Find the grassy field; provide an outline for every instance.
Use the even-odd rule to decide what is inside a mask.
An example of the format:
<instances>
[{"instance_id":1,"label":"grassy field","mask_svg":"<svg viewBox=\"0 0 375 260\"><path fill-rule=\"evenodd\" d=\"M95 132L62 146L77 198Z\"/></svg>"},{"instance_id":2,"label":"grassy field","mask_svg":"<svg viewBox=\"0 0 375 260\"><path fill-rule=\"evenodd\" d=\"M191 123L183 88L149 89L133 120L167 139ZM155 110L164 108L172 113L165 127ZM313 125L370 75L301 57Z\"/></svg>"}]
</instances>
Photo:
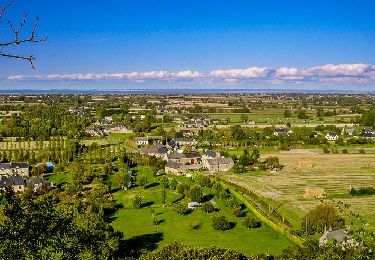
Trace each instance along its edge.
<instances>
[{"instance_id":1,"label":"grassy field","mask_svg":"<svg viewBox=\"0 0 375 260\"><path fill-rule=\"evenodd\" d=\"M206 213L199 209L196 209L191 213L185 216L178 215L170 204L174 201L179 199L181 196L172 190L168 190L165 207L161 206L160 195L160 187L152 183L158 183L158 178L153 177L146 173L149 181L149 187L145 189L138 187L128 190L122 190L115 193L114 197L118 203L123 206L113 216L113 222L112 224L115 229L123 232L126 238L133 239L139 239L142 244L148 240L159 245L179 241L187 245L200 246L209 246L213 245L224 248L229 248L234 249L249 255L268 252L277 254L293 243L276 231L265 225L256 229L247 229L242 223L242 218L235 218L230 209L225 206L225 201L215 197L213 198L219 209L219 213L227 216L230 221L236 222L235 228L227 231L218 231L213 228L211 224L210 214ZM134 209L131 205L132 198L137 194L140 195L145 206L140 209ZM159 225L154 225L152 211L163 222ZM189 179L184 177L177 177L177 181L191 183L193 182ZM211 188L203 188L206 195L211 194ZM188 199L183 199L180 203L187 203Z\"/></svg>"},{"instance_id":2,"label":"grassy field","mask_svg":"<svg viewBox=\"0 0 375 260\"><path fill-rule=\"evenodd\" d=\"M305 200L303 196L306 188L323 188L327 194L327 200L332 199L338 200L349 203L352 210L362 215L369 224L369 229L375 230L375 196L357 197L347 196L351 186L356 188L363 187L375 186L375 154L358 154L354 149L348 151L353 154L323 154L318 150L303 150L295 152L281 152L273 154L267 154L267 156L276 155L285 166L283 170L277 173L252 173L252 172L241 174L223 174L222 177L246 188L265 198L271 204L275 207L282 205L277 211L298 227L302 216L311 208L320 203L319 199ZM313 166L303 166L304 162Z\"/></svg>"}]
</instances>

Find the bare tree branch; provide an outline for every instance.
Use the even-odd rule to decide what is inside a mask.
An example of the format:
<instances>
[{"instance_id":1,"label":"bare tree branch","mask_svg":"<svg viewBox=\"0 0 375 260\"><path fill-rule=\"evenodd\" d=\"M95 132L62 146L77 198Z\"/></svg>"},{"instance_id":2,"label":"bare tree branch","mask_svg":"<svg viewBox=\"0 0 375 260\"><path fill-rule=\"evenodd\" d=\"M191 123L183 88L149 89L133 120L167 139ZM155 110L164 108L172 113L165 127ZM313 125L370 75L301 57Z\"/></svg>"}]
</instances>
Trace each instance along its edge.
<instances>
[{"instance_id":1,"label":"bare tree branch","mask_svg":"<svg viewBox=\"0 0 375 260\"><path fill-rule=\"evenodd\" d=\"M21 22L17 28L12 21L8 20L8 24L11 32L13 36L12 39L6 40L0 40L0 57L5 57L14 59L18 59L28 61L33 69L35 69L34 63L35 57L32 55L18 55L9 53L6 48L14 46L24 45L30 43L39 43L47 41L47 37L36 37L36 33L39 22L39 18L36 16L35 21L31 31L28 37L23 37L22 34L24 28L27 22L28 14L29 13L25 13ZM14 0L10 0L3 6L5 7L0 7L0 23L1 23L3 16L6 11L14 2Z\"/></svg>"}]
</instances>

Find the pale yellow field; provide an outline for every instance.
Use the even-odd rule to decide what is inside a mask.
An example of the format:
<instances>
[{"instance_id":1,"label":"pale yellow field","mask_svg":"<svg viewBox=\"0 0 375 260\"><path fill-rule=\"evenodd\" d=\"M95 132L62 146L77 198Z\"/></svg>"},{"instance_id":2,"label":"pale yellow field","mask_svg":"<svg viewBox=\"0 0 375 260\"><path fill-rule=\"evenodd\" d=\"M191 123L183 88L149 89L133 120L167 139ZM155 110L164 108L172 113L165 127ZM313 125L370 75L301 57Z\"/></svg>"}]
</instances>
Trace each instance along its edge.
<instances>
[{"instance_id":1,"label":"pale yellow field","mask_svg":"<svg viewBox=\"0 0 375 260\"><path fill-rule=\"evenodd\" d=\"M327 194L329 199L344 201L351 205L351 209L360 214L367 220L371 229L375 230L375 196L357 197L350 197L348 194L350 187L375 187L375 154L325 154L302 151L294 153L278 153L273 155L277 156L285 167L282 171L275 173L257 173L235 174L223 175L222 177L249 189L259 195L266 197L269 202L275 207L284 202L278 211L293 223L298 224L302 216L311 208L320 203L319 199L306 200L302 197L306 188L323 188ZM313 166L311 169L311 162Z\"/></svg>"}]
</instances>

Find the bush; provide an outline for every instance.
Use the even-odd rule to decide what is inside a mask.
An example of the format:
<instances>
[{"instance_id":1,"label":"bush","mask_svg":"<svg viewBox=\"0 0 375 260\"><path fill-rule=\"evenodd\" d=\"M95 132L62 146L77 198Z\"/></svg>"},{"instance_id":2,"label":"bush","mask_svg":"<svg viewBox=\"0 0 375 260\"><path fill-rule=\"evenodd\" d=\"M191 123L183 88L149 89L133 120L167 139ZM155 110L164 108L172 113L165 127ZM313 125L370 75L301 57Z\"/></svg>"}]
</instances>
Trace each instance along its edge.
<instances>
[{"instance_id":1,"label":"bush","mask_svg":"<svg viewBox=\"0 0 375 260\"><path fill-rule=\"evenodd\" d=\"M182 183L179 183L176 187L178 193L184 196L186 195L190 188L190 186L186 184Z\"/></svg>"},{"instance_id":2,"label":"bush","mask_svg":"<svg viewBox=\"0 0 375 260\"><path fill-rule=\"evenodd\" d=\"M348 150L344 148L342 151L343 154L348 154Z\"/></svg>"},{"instance_id":3,"label":"bush","mask_svg":"<svg viewBox=\"0 0 375 260\"><path fill-rule=\"evenodd\" d=\"M173 178L171 181L170 179L169 186L172 190L176 190L178 184L177 180Z\"/></svg>"},{"instance_id":4,"label":"bush","mask_svg":"<svg viewBox=\"0 0 375 260\"><path fill-rule=\"evenodd\" d=\"M245 226L250 229L253 228L257 228L261 227L261 222L260 222L253 218L249 216L245 217L245 218L243 222L244 226Z\"/></svg>"},{"instance_id":5,"label":"bush","mask_svg":"<svg viewBox=\"0 0 375 260\"><path fill-rule=\"evenodd\" d=\"M359 150L359 154L365 154L365 150L362 148L360 149Z\"/></svg>"},{"instance_id":6,"label":"bush","mask_svg":"<svg viewBox=\"0 0 375 260\"><path fill-rule=\"evenodd\" d=\"M211 182L210 178L208 176L200 174L197 178L198 184L202 186L203 187L210 187L212 185Z\"/></svg>"},{"instance_id":7,"label":"bush","mask_svg":"<svg viewBox=\"0 0 375 260\"><path fill-rule=\"evenodd\" d=\"M352 188L351 189L349 192L350 195L353 196L357 196L374 195L375 193L375 188L371 187L362 187L358 189Z\"/></svg>"},{"instance_id":8,"label":"bush","mask_svg":"<svg viewBox=\"0 0 375 260\"><path fill-rule=\"evenodd\" d=\"M226 206L232 209L238 206L239 203L238 202L235 198L231 196L230 199L229 197L226 203Z\"/></svg>"},{"instance_id":9,"label":"bush","mask_svg":"<svg viewBox=\"0 0 375 260\"><path fill-rule=\"evenodd\" d=\"M207 202L205 202L201 204L201 208L204 212L209 213L210 213L216 210L215 209L215 208L213 204L209 201Z\"/></svg>"},{"instance_id":10,"label":"bush","mask_svg":"<svg viewBox=\"0 0 375 260\"><path fill-rule=\"evenodd\" d=\"M191 200L191 201L195 202L199 202L201 201L203 196L203 192L201 186L199 185L194 185L188 192L188 196Z\"/></svg>"},{"instance_id":11,"label":"bush","mask_svg":"<svg viewBox=\"0 0 375 260\"><path fill-rule=\"evenodd\" d=\"M184 216L182 215L186 215L189 214L192 210L183 204L182 203L178 203L177 205L176 203L175 209L178 214Z\"/></svg>"},{"instance_id":12,"label":"bush","mask_svg":"<svg viewBox=\"0 0 375 260\"><path fill-rule=\"evenodd\" d=\"M233 227L233 223L229 222L229 220L224 216L217 214L215 214L212 218L212 224L215 230L219 230L223 231L231 229Z\"/></svg>"},{"instance_id":13,"label":"bush","mask_svg":"<svg viewBox=\"0 0 375 260\"><path fill-rule=\"evenodd\" d=\"M153 225L159 225L161 222L156 216L153 218Z\"/></svg>"},{"instance_id":14,"label":"bush","mask_svg":"<svg viewBox=\"0 0 375 260\"><path fill-rule=\"evenodd\" d=\"M246 216L246 212L245 209L244 211L242 207L238 206L234 207L236 208L233 208L232 212L235 217L244 217Z\"/></svg>"},{"instance_id":15,"label":"bush","mask_svg":"<svg viewBox=\"0 0 375 260\"><path fill-rule=\"evenodd\" d=\"M325 146L327 145L323 146L323 151L325 154L330 153L330 152L327 146Z\"/></svg>"},{"instance_id":16,"label":"bush","mask_svg":"<svg viewBox=\"0 0 375 260\"><path fill-rule=\"evenodd\" d=\"M138 209L142 207L142 200L141 196L137 195L136 195L133 200L132 203L134 208Z\"/></svg>"}]
</instances>

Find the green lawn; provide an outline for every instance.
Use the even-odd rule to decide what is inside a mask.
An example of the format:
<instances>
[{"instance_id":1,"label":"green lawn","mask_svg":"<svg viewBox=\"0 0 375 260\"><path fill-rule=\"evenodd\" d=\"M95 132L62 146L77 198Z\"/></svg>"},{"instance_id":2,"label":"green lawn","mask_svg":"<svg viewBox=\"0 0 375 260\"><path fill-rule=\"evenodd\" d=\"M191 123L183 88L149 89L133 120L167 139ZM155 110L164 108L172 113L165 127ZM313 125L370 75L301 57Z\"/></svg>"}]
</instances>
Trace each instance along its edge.
<instances>
[{"instance_id":1,"label":"green lawn","mask_svg":"<svg viewBox=\"0 0 375 260\"><path fill-rule=\"evenodd\" d=\"M178 215L170 204L181 197L176 191L168 189L166 201L167 206L163 207L160 202L160 188L157 186L159 177L153 177L146 167L141 167L138 172L138 176L145 175L147 176L150 187L145 189L138 187L128 190L122 190L115 193L113 198L124 207L115 212L112 224L115 229L123 232L125 237L129 239L136 239L145 240L157 237L156 242L160 245L178 241L188 245L199 246L209 246L214 245L219 247L235 249L248 255L270 252L268 253L278 254L293 243L286 238L266 225L256 229L247 229L242 223L242 218L235 218L230 209L225 206L225 201L219 198L213 197L216 203L220 214L227 216L229 220L237 223L233 229L226 231L218 231L213 228L211 224L211 215L199 209L195 209L190 215L182 216ZM136 195L140 195L146 206L140 209L135 209L131 207L132 198ZM159 225L154 225L152 211L163 222ZM193 182L185 177L179 177L177 181L191 183ZM211 188L203 188L206 195L212 194ZM188 199L183 199L180 203L187 203ZM175 176L167 176L171 178Z\"/></svg>"}]
</instances>

